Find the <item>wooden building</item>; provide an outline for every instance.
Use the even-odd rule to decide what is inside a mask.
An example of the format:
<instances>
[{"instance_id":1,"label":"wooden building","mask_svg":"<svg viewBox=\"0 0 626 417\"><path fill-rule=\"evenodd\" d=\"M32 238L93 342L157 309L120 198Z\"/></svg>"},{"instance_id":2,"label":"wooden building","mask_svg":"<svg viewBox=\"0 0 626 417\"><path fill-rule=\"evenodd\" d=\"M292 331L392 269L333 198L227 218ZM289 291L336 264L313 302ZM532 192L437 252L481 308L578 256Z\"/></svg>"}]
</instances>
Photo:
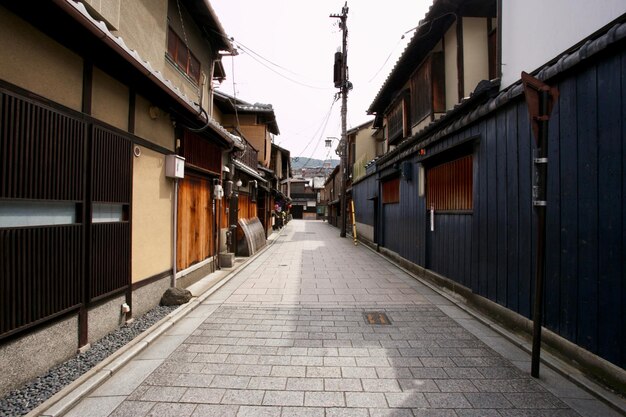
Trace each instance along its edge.
<instances>
[{"instance_id":1,"label":"wooden building","mask_svg":"<svg viewBox=\"0 0 626 417\"><path fill-rule=\"evenodd\" d=\"M242 146L237 139L216 123L210 114L213 79L224 78L219 54L232 48L208 1L194 0L137 2L111 1L115 7L102 7L99 1L54 0L36 3L0 1L0 42L4 55L0 67L0 309L0 370L0 395L75 354L131 318L156 306L164 290L174 284L181 271L210 266L214 252L213 183L222 175L222 151ZM184 174L180 163L169 170L176 155L185 157ZM174 177L181 177L178 199Z\"/></svg>"},{"instance_id":2,"label":"wooden building","mask_svg":"<svg viewBox=\"0 0 626 417\"><path fill-rule=\"evenodd\" d=\"M340 198L341 194L341 185L340 165L337 165L331 172L325 182L324 187L324 193L326 200L326 217L329 224L338 227L340 226L341 216Z\"/></svg>"},{"instance_id":3,"label":"wooden building","mask_svg":"<svg viewBox=\"0 0 626 417\"><path fill-rule=\"evenodd\" d=\"M245 143L244 149L233 153L230 165L232 169L229 178L233 183L233 190L236 198L228 198L229 210L229 225L237 225L236 240L240 246L245 241L239 220L244 219L252 220L258 218L265 232L265 237L270 235L272 228L272 212L274 208L276 194L271 188L274 175L271 169L272 155L272 137L280 133L273 108L270 104L249 103L221 92L216 92L214 96L215 110L216 117L222 125L234 134L242 138ZM240 250L235 250L235 253L245 253Z\"/></svg>"},{"instance_id":4,"label":"wooden building","mask_svg":"<svg viewBox=\"0 0 626 417\"><path fill-rule=\"evenodd\" d=\"M525 5L534 13L511 13L509 2L472 2L436 0L369 110L376 115L375 125L384 128L391 151L375 161L375 169L352 185L358 222L373 228L372 244L425 277L456 292L475 305L522 330L528 330L534 298L533 278L536 264L536 215L533 209L533 153L536 149L519 75L509 73L502 58L520 54L509 62L524 62L522 52L506 49L524 40L520 16L531 26L543 4ZM549 122L549 146L544 341L561 351L563 358L580 366L586 372L622 392L626 379L626 321L623 311L626 300L624 289L626 236L623 226L626 212L624 155L626 151L625 109L626 32L624 2L603 3L590 26L586 10L570 8L566 1L557 1L541 19L561 13L571 19L583 20L588 32L575 31L556 57L547 51L541 66L522 67L561 92ZM531 34L537 42L550 43L538 33ZM470 73L483 74L472 82ZM513 80L511 84L501 85L501 80Z\"/></svg>"}]
</instances>

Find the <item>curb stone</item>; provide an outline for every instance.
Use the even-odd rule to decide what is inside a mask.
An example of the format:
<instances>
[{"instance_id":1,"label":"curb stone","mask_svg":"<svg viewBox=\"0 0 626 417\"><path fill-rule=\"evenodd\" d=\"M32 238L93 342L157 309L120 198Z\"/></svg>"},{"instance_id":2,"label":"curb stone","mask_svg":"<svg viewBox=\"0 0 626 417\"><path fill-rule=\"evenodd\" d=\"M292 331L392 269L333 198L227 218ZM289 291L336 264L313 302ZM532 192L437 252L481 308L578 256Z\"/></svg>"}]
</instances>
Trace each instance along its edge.
<instances>
[{"instance_id":1,"label":"curb stone","mask_svg":"<svg viewBox=\"0 0 626 417\"><path fill-rule=\"evenodd\" d=\"M117 372L154 342L160 336L200 305L210 296L238 274L247 265L270 248L277 239L285 230L285 226L282 229L273 233L268 239L268 244L258 252L244 261L203 293L173 311L118 350L99 363L51 397L25 415L25 417L58 417L64 415L80 401L103 384Z\"/></svg>"}]
</instances>

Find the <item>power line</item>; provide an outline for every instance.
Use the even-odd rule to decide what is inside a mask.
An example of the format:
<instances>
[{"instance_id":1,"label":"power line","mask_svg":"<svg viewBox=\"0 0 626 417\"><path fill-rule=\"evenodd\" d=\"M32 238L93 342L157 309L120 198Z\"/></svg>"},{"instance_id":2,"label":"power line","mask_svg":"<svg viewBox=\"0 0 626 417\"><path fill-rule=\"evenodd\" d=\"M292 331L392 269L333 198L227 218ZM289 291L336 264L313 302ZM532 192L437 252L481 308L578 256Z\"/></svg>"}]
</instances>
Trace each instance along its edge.
<instances>
[{"instance_id":1,"label":"power line","mask_svg":"<svg viewBox=\"0 0 626 417\"><path fill-rule=\"evenodd\" d=\"M240 47L245 52L247 52L250 57L263 66L283 78L304 87L321 90L329 90L333 87L324 87L316 86L299 81L285 75L272 68L265 63L266 62L273 66L277 67L294 75L301 75L293 71L270 60L259 53L253 50L240 42L233 37L228 38L228 37L211 28L210 30L224 39L233 43Z\"/></svg>"},{"instance_id":2,"label":"power line","mask_svg":"<svg viewBox=\"0 0 626 417\"><path fill-rule=\"evenodd\" d=\"M404 38L404 34L397 42L383 63L373 76L368 80L368 83L371 83L380 72L385 66L391 57L392 55L396 50L398 46Z\"/></svg>"},{"instance_id":3,"label":"power line","mask_svg":"<svg viewBox=\"0 0 626 417\"><path fill-rule=\"evenodd\" d=\"M253 55L252 54L248 54L251 58L263 66L281 77L285 79L301 86L313 89L322 90L331 90L333 87L323 87L315 86L301 82L285 75L279 72L273 68L269 66Z\"/></svg>"},{"instance_id":4,"label":"power line","mask_svg":"<svg viewBox=\"0 0 626 417\"><path fill-rule=\"evenodd\" d=\"M300 158L308 148L315 139L316 139L318 132L320 132L320 138L323 133L327 125L329 120L332 113L332 110L337 100L335 97L332 102L329 110L326 114L322 123L315 132L305 147L298 156L297 158Z\"/></svg>"},{"instance_id":5,"label":"power line","mask_svg":"<svg viewBox=\"0 0 626 417\"><path fill-rule=\"evenodd\" d=\"M272 65L276 67L286 71L294 75L297 75L299 76L302 75L292 71L287 68L280 65L264 57L250 48L246 46L239 41L233 39L233 40L237 45L239 47L250 54L254 55Z\"/></svg>"}]
</instances>

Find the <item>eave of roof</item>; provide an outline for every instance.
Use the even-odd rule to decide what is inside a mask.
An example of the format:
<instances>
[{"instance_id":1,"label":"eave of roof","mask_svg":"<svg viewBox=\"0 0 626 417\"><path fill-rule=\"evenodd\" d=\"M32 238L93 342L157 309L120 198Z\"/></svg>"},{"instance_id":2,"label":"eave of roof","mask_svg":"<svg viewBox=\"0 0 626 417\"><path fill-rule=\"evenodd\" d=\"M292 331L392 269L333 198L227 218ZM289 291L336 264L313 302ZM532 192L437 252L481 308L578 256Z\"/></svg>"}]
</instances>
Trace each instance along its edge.
<instances>
[{"instance_id":1,"label":"eave of roof","mask_svg":"<svg viewBox=\"0 0 626 417\"><path fill-rule=\"evenodd\" d=\"M280 147L280 146L273 143L272 142L272 147L277 149L279 151L284 154L287 154L287 156L290 156L290 151L284 148Z\"/></svg>"},{"instance_id":2,"label":"eave of roof","mask_svg":"<svg viewBox=\"0 0 626 417\"><path fill-rule=\"evenodd\" d=\"M238 160L235 160L234 163L235 167L240 170L262 182L267 182L267 179L263 178L260 174L253 169L249 167L242 162Z\"/></svg>"},{"instance_id":3,"label":"eave of roof","mask_svg":"<svg viewBox=\"0 0 626 417\"><path fill-rule=\"evenodd\" d=\"M271 104L258 103L252 104L232 96L221 91L214 91L214 99L219 108L224 112L237 112L245 114L256 114L269 116L269 119L263 121L268 127L271 133L279 136L280 133L273 108Z\"/></svg>"},{"instance_id":4,"label":"eave of roof","mask_svg":"<svg viewBox=\"0 0 626 417\"><path fill-rule=\"evenodd\" d=\"M226 33L209 1L207 0L182 0L185 4L196 24L204 30L208 41L216 48L215 54L220 50L232 53L235 49L232 44Z\"/></svg>"},{"instance_id":5,"label":"eave of roof","mask_svg":"<svg viewBox=\"0 0 626 417\"><path fill-rule=\"evenodd\" d=\"M411 39L367 110L368 115L384 111L399 91L406 83L411 74L441 39L451 24L456 20L457 16L483 16L495 17L497 12L496 7L496 0L476 0L472 1L462 0L434 0L426 15L419 23Z\"/></svg>"},{"instance_id":6,"label":"eave of roof","mask_svg":"<svg viewBox=\"0 0 626 417\"><path fill-rule=\"evenodd\" d=\"M346 134L349 135L353 134L367 127L372 125L374 121L374 119L371 119L347 131Z\"/></svg>"},{"instance_id":7,"label":"eave of roof","mask_svg":"<svg viewBox=\"0 0 626 417\"><path fill-rule=\"evenodd\" d=\"M129 64L142 75L184 109L195 117L199 123L211 128L220 138L230 145L238 147L243 146L239 138L229 133L216 121L204 113L199 105L186 95L159 71L155 70L150 63L142 59L138 52L129 48L125 43L123 39L112 34L104 22L94 19L82 3L68 0L52 0L52 2L72 18L76 22L102 42L111 51Z\"/></svg>"},{"instance_id":8,"label":"eave of roof","mask_svg":"<svg viewBox=\"0 0 626 417\"><path fill-rule=\"evenodd\" d=\"M485 81L482 89L461 102L442 117L400 144L396 149L380 157L376 162L377 169L384 169L401 160L415 154L416 152L482 118L523 94L523 87L521 80L501 92L497 91L499 80L489 82ZM620 21L609 28L605 33L594 38L590 38L577 49L563 54L554 62L544 66L534 73L534 76L543 81L547 81L593 57L593 56L618 43L626 40L626 23L621 23L626 18L626 14L616 20Z\"/></svg>"}]
</instances>

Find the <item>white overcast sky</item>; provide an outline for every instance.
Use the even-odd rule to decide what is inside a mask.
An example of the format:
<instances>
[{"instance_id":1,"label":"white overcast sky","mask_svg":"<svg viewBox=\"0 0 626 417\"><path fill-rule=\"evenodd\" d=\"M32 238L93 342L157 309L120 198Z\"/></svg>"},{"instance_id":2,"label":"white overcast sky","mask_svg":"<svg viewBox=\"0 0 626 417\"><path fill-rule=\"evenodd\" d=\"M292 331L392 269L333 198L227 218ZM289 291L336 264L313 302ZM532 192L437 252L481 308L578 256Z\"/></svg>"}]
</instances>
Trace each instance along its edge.
<instances>
[{"instance_id":1,"label":"white overcast sky","mask_svg":"<svg viewBox=\"0 0 626 417\"><path fill-rule=\"evenodd\" d=\"M340 14L345 0L209 0L228 36L234 38L236 45L241 44L238 57L223 57L227 78L218 89L245 101L273 104L281 135L275 137L275 143L289 150L292 157L337 158L334 152L337 142L333 143L332 151L323 145L327 137L341 137L340 101L336 102L328 117L336 90L333 85L333 56L341 45L342 35L338 25L339 19L330 18L329 14ZM348 55L349 77L355 88L348 94L348 130L371 119L366 112L414 32L408 33L403 41L401 35L419 24L432 4L432 0L348 0ZM382 65L391 53L389 61Z\"/></svg>"}]
</instances>

